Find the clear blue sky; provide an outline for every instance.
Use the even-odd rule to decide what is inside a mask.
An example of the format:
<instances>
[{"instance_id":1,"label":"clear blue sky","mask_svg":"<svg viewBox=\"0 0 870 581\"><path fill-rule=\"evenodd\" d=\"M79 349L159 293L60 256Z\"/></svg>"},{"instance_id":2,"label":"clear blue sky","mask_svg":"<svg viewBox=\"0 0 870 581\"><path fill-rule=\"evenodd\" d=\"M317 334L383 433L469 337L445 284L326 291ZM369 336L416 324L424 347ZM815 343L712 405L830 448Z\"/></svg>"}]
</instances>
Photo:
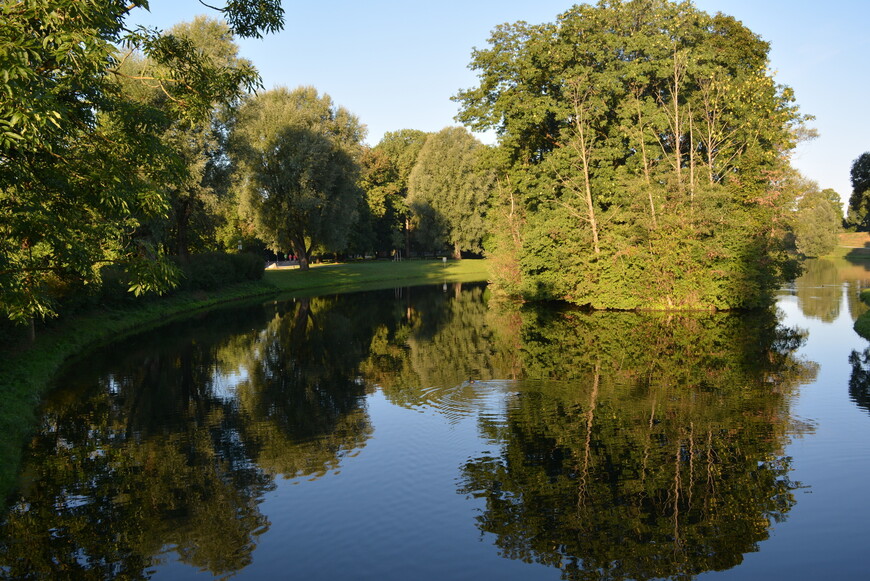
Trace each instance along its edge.
<instances>
[{"instance_id":1,"label":"clear blue sky","mask_svg":"<svg viewBox=\"0 0 870 581\"><path fill-rule=\"evenodd\" d=\"M241 55L251 60L260 71L265 87L311 85L357 115L368 127L368 142L374 146L386 132L406 128L434 131L455 123L456 106L449 98L460 89L476 85L475 75L467 67L472 47L485 47L492 28L501 23L522 20L532 23L549 22L576 2L568 0L442 0L438 2L414 2L391 0L311 2L284 0L285 29L261 40L240 40ZM778 83L793 87L801 112L813 115L820 138L799 147L793 158L794 165L807 177L836 190L846 203L851 190L849 175L852 160L870 149L870 117L867 104L870 91L867 24L870 20L870 0L695 0L695 6L709 13L721 12L734 16L771 44L771 67ZM151 0L151 13L136 9L131 22L166 28L200 14L217 15L194 0Z\"/></svg>"}]
</instances>

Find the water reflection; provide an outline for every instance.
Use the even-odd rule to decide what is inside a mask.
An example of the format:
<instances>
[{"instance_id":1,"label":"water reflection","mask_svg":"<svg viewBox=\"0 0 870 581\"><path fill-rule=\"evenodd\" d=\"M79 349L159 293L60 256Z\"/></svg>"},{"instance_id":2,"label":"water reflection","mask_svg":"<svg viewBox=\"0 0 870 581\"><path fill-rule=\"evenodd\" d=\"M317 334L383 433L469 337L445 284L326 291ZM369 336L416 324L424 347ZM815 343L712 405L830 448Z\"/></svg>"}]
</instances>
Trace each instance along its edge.
<instances>
[{"instance_id":1,"label":"water reflection","mask_svg":"<svg viewBox=\"0 0 870 581\"><path fill-rule=\"evenodd\" d=\"M479 284L452 285L447 294L420 288L406 289L402 298L405 308L402 316L382 321L375 331L368 358L362 366L366 379L380 387L390 401L401 406L431 406L448 415L465 416L473 410L478 393L474 386L477 381L493 379L513 379L521 374L517 339L489 307L484 297L486 287Z\"/></svg>"},{"instance_id":2,"label":"water reflection","mask_svg":"<svg viewBox=\"0 0 870 581\"><path fill-rule=\"evenodd\" d=\"M30 447L23 480L27 483L0 530L0 573L16 578L146 577L167 552L175 552L181 561L218 576L239 570L249 564L257 539L271 524L258 508L264 493L274 488L273 477L319 476L338 466L341 457L363 446L371 431L363 400L365 385L357 380L356 369L370 341L365 331L370 322L345 301L321 297L266 307L212 313L204 319L184 322L115 346L81 363L44 405L42 426Z\"/></svg>"},{"instance_id":3,"label":"water reflection","mask_svg":"<svg viewBox=\"0 0 870 581\"><path fill-rule=\"evenodd\" d=\"M668 317L637 314L533 312L526 314L522 332L526 377L549 380L520 383L503 421L482 420L480 428L500 452L473 459L463 466L461 492L485 501L485 509L477 519L480 530L492 534L503 556L558 567L568 579L612 579L687 578L704 571L734 567L767 536L771 522L783 519L795 502L788 460L782 452L788 434L796 432L787 412L795 386L814 378L815 366L797 361L791 354L802 339L797 333L777 327L770 316L742 317L723 315Z\"/></svg>"},{"instance_id":4,"label":"water reflection","mask_svg":"<svg viewBox=\"0 0 870 581\"><path fill-rule=\"evenodd\" d=\"M843 291L840 272L834 262L824 259L806 260L803 273L794 283L799 306L806 317L819 319L829 323L837 319L840 313L841 300Z\"/></svg>"},{"instance_id":5,"label":"water reflection","mask_svg":"<svg viewBox=\"0 0 870 581\"><path fill-rule=\"evenodd\" d=\"M862 352L852 351L849 358L852 370L849 382L849 391L850 397L855 404L866 411L870 412L870 346Z\"/></svg>"},{"instance_id":6,"label":"water reflection","mask_svg":"<svg viewBox=\"0 0 870 581\"><path fill-rule=\"evenodd\" d=\"M813 378L816 366L794 358L803 335L777 325L773 314L668 316L488 306L485 286L468 284L300 300L217 313L122 343L82 363L45 405L43 423L30 447L23 488L0 530L0 574L16 577L147 577L170 556L217 576L238 572L250 563L259 538L280 515L261 513L262 502L277 478L330 478L348 456L362 450L377 427L366 406L367 396L379 389L393 405L416 408L457 421L475 421L489 452L458 460L459 490L483 510L475 521L504 557L558 567L564 577L578 579L680 577L734 566L767 535L771 522L785 518L795 501L784 448L789 436L805 428L791 422L788 408L796 386ZM493 408L490 385L508 385L510 392ZM425 452L408 446L408 464L425 462ZM464 528L470 516L464 511L451 525ZM321 523L326 532L348 524L338 521ZM363 490L362 497L391 494L384 490ZM401 546L399 537L382 541Z\"/></svg>"}]
</instances>

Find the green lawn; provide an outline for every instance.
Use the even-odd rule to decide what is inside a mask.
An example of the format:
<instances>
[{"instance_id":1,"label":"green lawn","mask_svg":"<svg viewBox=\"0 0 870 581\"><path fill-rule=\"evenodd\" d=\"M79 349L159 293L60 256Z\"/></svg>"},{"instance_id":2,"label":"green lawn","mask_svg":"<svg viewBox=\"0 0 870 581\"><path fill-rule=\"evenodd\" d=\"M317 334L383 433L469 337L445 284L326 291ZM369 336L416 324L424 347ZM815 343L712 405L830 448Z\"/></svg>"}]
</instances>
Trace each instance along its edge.
<instances>
[{"instance_id":1,"label":"green lawn","mask_svg":"<svg viewBox=\"0 0 870 581\"><path fill-rule=\"evenodd\" d=\"M266 270L265 281L274 286L282 293L298 293L309 294L353 291L448 282L471 282L488 280L489 273L486 260L468 260L443 262L439 260L411 260L398 262L390 261L375 261L352 263L315 265L306 273L295 268L271 270Z\"/></svg>"}]
</instances>

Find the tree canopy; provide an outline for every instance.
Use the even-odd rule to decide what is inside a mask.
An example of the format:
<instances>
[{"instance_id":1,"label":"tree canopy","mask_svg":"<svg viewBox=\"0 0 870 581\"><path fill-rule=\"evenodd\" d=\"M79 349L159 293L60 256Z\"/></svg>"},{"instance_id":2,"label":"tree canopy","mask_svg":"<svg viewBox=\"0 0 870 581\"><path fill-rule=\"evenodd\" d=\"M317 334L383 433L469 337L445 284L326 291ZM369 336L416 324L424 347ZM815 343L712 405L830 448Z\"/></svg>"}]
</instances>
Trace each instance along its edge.
<instances>
[{"instance_id":1,"label":"tree canopy","mask_svg":"<svg viewBox=\"0 0 870 581\"><path fill-rule=\"evenodd\" d=\"M410 129L405 129L386 133L376 146L366 151L362 159L363 173L361 177L361 186L365 190L368 208L374 220L374 248L376 252L386 253L396 249L404 249L406 255L410 256L410 211L408 205L408 182L411 172L416 165L419 153L428 136L426 132Z\"/></svg>"},{"instance_id":2,"label":"tree canopy","mask_svg":"<svg viewBox=\"0 0 870 581\"><path fill-rule=\"evenodd\" d=\"M853 161L850 172L852 191L848 206L847 224L862 231L870 230L870 183L870 152L865 152Z\"/></svg>"},{"instance_id":3,"label":"tree canopy","mask_svg":"<svg viewBox=\"0 0 870 581\"><path fill-rule=\"evenodd\" d=\"M236 164L236 179L242 200L259 236L276 252L292 250L299 258L301 268L306 269L312 248L341 249L345 246L350 228L356 219L362 193L357 184L361 146L366 129L353 114L341 107L336 107L328 95L320 96L313 87L302 87L292 91L280 88L251 97L240 110L233 134L233 158Z\"/></svg>"},{"instance_id":4,"label":"tree canopy","mask_svg":"<svg viewBox=\"0 0 870 581\"><path fill-rule=\"evenodd\" d=\"M123 262L130 274L132 291L166 290L177 275L150 238L141 236L143 223L162 220L170 209L163 183L183 180L186 169L163 139L168 123L195 124L207 118L217 103L232 102L259 85L259 77L249 62L229 67L188 36L162 33L152 29L127 27L126 20L132 10L149 7L147 2L120 2L84 3L71 0L42 0L31 2L6 2L0 8L0 134L0 310L12 321L24 321L53 314L64 287L77 289L99 281L101 264ZM278 1L233 0L218 10L229 20L229 30L246 37L281 29L284 14ZM137 97L129 88L136 83L157 87L163 96L160 104L140 98L149 91L143 86ZM150 73L130 75L127 65L136 60L151 65Z\"/></svg>"},{"instance_id":5,"label":"tree canopy","mask_svg":"<svg viewBox=\"0 0 870 581\"><path fill-rule=\"evenodd\" d=\"M520 242L504 238L492 251L505 262L505 255L517 265L501 271L519 276L498 280L507 292L531 298L557 298L598 308L729 308L754 306L767 302L790 264L784 252L787 229L785 217L793 205L779 183L806 118L797 112L790 89L777 85L768 72L768 44L732 17L702 13L689 2L675 3L664 0L603 0L596 5L576 5L560 16L554 24L504 24L493 31L488 47L474 51L470 67L478 72L479 85L455 96L461 107L459 119L475 130L496 130L507 173L496 207L521 206L512 218L520 233Z\"/></svg>"},{"instance_id":6,"label":"tree canopy","mask_svg":"<svg viewBox=\"0 0 870 581\"><path fill-rule=\"evenodd\" d=\"M421 149L416 163L408 179L408 202L415 219L417 237L423 247L435 250L445 246L452 248L454 258L461 258L461 251L481 253L485 227L484 218L494 174L484 164L484 146L463 127L448 127L428 137Z\"/></svg>"}]
</instances>

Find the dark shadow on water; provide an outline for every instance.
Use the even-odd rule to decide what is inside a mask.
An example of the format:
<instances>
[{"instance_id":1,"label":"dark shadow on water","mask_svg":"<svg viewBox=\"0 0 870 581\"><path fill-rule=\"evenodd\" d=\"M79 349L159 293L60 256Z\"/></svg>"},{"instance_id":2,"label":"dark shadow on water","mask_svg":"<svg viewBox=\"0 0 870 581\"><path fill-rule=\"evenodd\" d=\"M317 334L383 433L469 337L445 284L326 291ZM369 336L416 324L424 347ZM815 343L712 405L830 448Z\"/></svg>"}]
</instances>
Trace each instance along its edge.
<instances>
[{"instance_id":1,"label":"dark shadow on water","mask_svg":"<svg viewBox=\"0 0 870 581\"><path fill-rule=\"evenodd\" d=\"M865 248L853 248L843 257L849 262L857 266L861 266L870 272L870 243L865 243Z\"/></svg>"}]
</instances>

